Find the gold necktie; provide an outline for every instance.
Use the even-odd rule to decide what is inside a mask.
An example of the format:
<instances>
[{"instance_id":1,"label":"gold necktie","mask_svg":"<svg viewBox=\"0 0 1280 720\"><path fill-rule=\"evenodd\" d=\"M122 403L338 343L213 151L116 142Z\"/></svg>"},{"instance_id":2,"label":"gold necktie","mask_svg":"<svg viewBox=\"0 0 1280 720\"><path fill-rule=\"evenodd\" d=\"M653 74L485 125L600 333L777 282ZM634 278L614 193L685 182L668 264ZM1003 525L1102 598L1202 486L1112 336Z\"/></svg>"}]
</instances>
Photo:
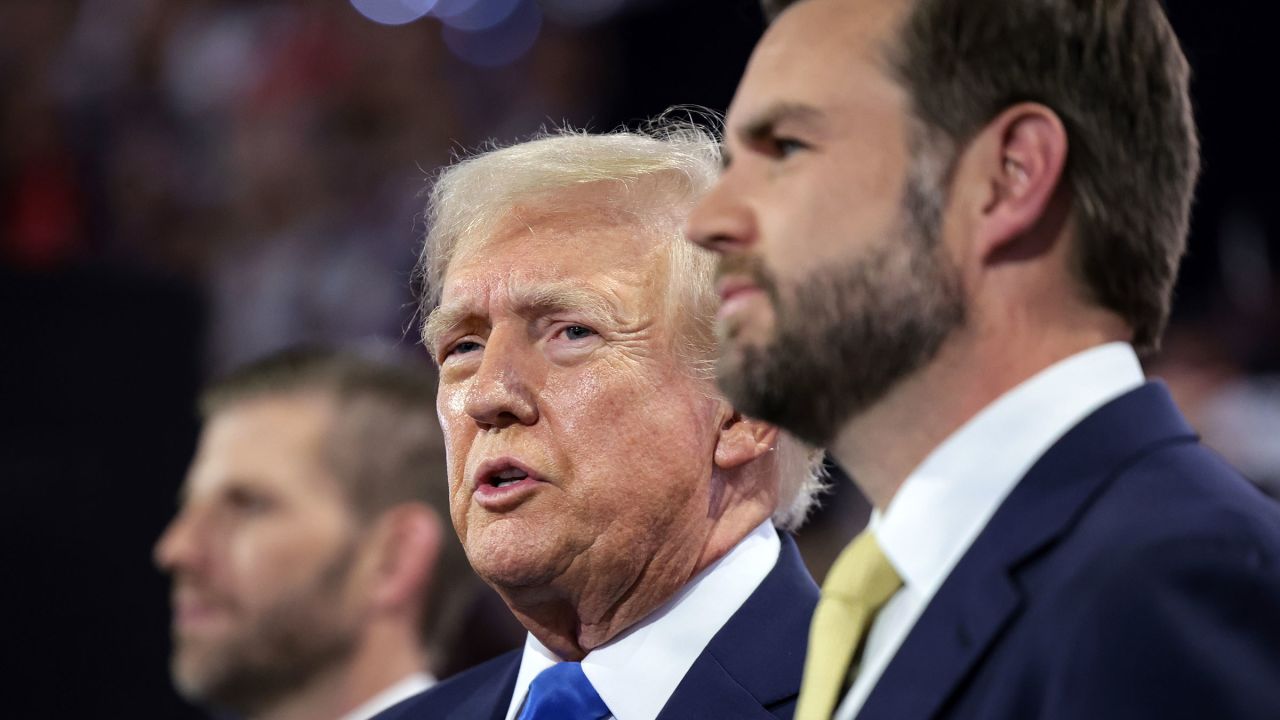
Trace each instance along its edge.
<instances>
[{"instance_id":1,"label":"gold necktie","mask_svg":"<svg viewBox=\"0 0 1280 720\"><path fill-rule=\"evenodd\" d=\"M801 691L794 720L829 720L839 703L853 662L876 613L903 584L884 555L872 533L864 530L843 550L826 577L812 621Z\"/></svg>"}]
</instances>

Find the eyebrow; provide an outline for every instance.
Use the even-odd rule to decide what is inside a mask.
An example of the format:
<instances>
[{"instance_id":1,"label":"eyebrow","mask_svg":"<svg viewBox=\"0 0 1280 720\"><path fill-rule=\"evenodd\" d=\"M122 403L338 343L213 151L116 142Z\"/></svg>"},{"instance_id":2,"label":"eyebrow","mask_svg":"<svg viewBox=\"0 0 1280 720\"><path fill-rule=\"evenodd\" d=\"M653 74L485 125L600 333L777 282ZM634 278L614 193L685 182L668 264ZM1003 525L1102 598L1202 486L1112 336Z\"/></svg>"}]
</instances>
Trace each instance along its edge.
<instances>
[{"instance_id":1,"label":"eyebrow","mask_svg":"<svg viewBox=\"0 0 1280 720\"><path fill-rule=\"evenodd\" d=\"M771 105L739 125L733 133L743 142L754 143L773 135L777 126L783 123L793 123L813 132L821 131L824 127L825 114L815 106L798 102L779 102ZM722 152L722 168L727 168L732 159L726 146Z\"/></svg>"},{"instance_id":2,"label":"eyebrow","mask_svg":"<svg viewBox=\"0 0 1280 720\"><path fill-rule=\"evenodd\" d=\"M603 293L577 284L565 283L552 283L533 286L522 286L509 291L509 301L517 314L527 318L539 317L558 312L572 312L582 315L586 322L594 324L610 323L616 325L621 324L625 321L615 301ZM438 307L430 313L423 327L423 339L426 346L434 351L439 339L459 328L478 321L482 318L467 303Z\"/></svg>"},{"instance_id":3,"label":"eyebrow","mask_svg":"<svg viewBox=\"0 0 1280 720\"><path fill-rule=\"evenodd\" d=\"M748 138L755 138L769 133L778 125L784 122L794 122L815 129L820 128L824 119L824 113L816 107L808 104L796 102L780 102L769 106L754 117L743 123L738 130L739 135Z\"/></svg>"}]
</instances>

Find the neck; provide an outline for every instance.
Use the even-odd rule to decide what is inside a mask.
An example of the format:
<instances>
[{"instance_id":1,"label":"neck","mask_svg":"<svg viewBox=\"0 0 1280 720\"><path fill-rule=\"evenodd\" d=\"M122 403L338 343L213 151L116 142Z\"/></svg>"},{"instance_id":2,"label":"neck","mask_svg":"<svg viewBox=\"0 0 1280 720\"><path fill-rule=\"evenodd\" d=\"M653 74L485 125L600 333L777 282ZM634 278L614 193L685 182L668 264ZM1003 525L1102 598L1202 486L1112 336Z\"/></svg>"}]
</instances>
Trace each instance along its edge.
<instances>
[{"instance_id":1,"label":"neck","mask_svg":"<svg viewBox=\"0 0 1280 720\"><path fill-rule=\"evenodd\" d=\"M985 332L979 328L966 328L957 332L930 364L894 387L882 400L844 424L832 444L832 454L877 509L885 511L907 477L933 450L981 410L1018 385L1052 365L1079 352L1104 343L1128 339L1128 331L1111 317L1101 313L1092 323L1048 329L1036 323L1002 328L1000 333Z\"/></svg>"},{"instance_id":2,"label":"neck","mask_svg":"<svg viewBox=\"0 0 1280 720\"><path fill-rule=\"evenodd\" d=\"M396 683L416 673L425 671L428 667L426 653L416 644L417 630L411 622L397 623L375 621L375 626L371 628L353 656L347 662L313 678L304 688L248 716L252 720L336 720Z\"/></svg>"},{"instance_id":3,"label":"neck","mask_svg":"<svg viewBox=\"0 0 1280 720\"><path fill-rule=\"evenodd\" d=\"M620 565L631 562L632 558L604 559L612 568L595 565L581 584L566 580L561 586L530 588L496 588L519 621L546 647L564 660L580 661L592 650L608 643L659 608L696 576L724 556L772 514L776 501L776 488L767 483L746 486L740 482L722 482L717 477L712 480L711 523L702 533L686 533L667 543L624 583L606 584L602 579L627 575ZM697 553L690 553L690 547L700 547Z\"/></svg>"}]
</instances>

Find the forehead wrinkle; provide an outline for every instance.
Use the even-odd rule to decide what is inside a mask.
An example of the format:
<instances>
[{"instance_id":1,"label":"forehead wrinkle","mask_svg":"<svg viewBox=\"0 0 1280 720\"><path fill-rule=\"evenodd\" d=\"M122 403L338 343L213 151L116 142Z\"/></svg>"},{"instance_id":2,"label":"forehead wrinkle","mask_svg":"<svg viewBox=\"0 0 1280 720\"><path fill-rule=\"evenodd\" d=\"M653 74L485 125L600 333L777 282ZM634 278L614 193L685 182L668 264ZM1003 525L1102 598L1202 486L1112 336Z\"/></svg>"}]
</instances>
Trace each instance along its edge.
<instances>
[{"instance_id":1,"label":"forehead wrinkle","mask_svg":"<svg viewBox=\"0 0 1280 720\"><path fill-rule=\"evenodd\" d=\"M624 320L614 292L604 292L581 284L565 282L519 284L509 289L508 294L510 303L517 314L531 318L543 316L549 313L570 311L582 314L594 321L622 324Z\"/></svg>"},{"instance_id":2,"label":"forehead wrinkle","mask_svg":"<svg viewBox=\"0 0 1280 720\"><path fill-rule=\"evenodd\" d=\"M584 315L591 321L620 325L626 323L613 291L603 292L580 284L565 282L517 282L509 284L506 294L513 313L530 320L550 313L570 311ZM463 303L439 306L429 314L423 329L424 344L432 348L442 336L482 315Z\"/></svg>"},{"instance_id":3,"label":"forehead wrinkle","mask_svg":"<svg viewBox=\"0 0 1280 720\"><path fill-rule=\"evenodd\" d=\"M544 242L572 243L590 235L593 229L609 231L621 228L632 228L645 237L652 229L640 222L641 211L629 206L638 203L634 196L622 204L589 197L593 193L616 196L620 189L612 183L594 183L579 192L588 195L573 207L547 202L513 206L497 224L505 227L484 237L471 237L460 242L448 266L453 268L476 257L492 256L494 244L516 241L521 244ZM515 313L530 319L558 311L576 311L595 321L622 326L629 320L621 310L626 304L612 281L606 280L598 290L581 282L549 281L535 268L517 267L502 273L507 276L499 285L504 287L508 305ZM425 346L434 349L442 337L469 323L490 325L489 312L472 308L470 299L462 298L453 303L443 302L430 312L422 324L421 335ZM642 252L644 258L662 254L663 244L659 241ZM665 222L675 218L669 208L655 214ZM654 197L646 202L662 207ZM471 277L485 285L488 279ZM442 283L451 271L446 268Z\"/></svg>"}]
</instances>

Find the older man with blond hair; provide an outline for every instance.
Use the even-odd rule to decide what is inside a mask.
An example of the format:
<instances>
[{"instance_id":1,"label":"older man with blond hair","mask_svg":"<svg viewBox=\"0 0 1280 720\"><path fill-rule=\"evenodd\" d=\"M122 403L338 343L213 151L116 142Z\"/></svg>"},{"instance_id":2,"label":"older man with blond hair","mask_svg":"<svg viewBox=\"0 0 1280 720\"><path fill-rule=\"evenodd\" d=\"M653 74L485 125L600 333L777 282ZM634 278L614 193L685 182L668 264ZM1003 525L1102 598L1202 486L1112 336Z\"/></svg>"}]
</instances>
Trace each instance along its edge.
<instances>
[{"instance_id":1,"label":"older man with blond hair","mask_svg":"<svg viewBox=\"0 0 1280 720\"><path fill-rule=\"evenodd\" d=\"M440 367L439 412L446 435L452 520L475 571L497 591L529 632L526 647L451 680L383 715L387 718L790 718L800 684L806 629L818 593L786 531L801 523L818 486L813 452L770 426L738 413L714 388L714 258L680 236L688 211L717 175L720 160L714 138L694 128L668 127L647 132L592 135L563 132L471 157L444 171L433 188L422 268L426 288L424 340Z\"/></svg>"}]
</instances>

